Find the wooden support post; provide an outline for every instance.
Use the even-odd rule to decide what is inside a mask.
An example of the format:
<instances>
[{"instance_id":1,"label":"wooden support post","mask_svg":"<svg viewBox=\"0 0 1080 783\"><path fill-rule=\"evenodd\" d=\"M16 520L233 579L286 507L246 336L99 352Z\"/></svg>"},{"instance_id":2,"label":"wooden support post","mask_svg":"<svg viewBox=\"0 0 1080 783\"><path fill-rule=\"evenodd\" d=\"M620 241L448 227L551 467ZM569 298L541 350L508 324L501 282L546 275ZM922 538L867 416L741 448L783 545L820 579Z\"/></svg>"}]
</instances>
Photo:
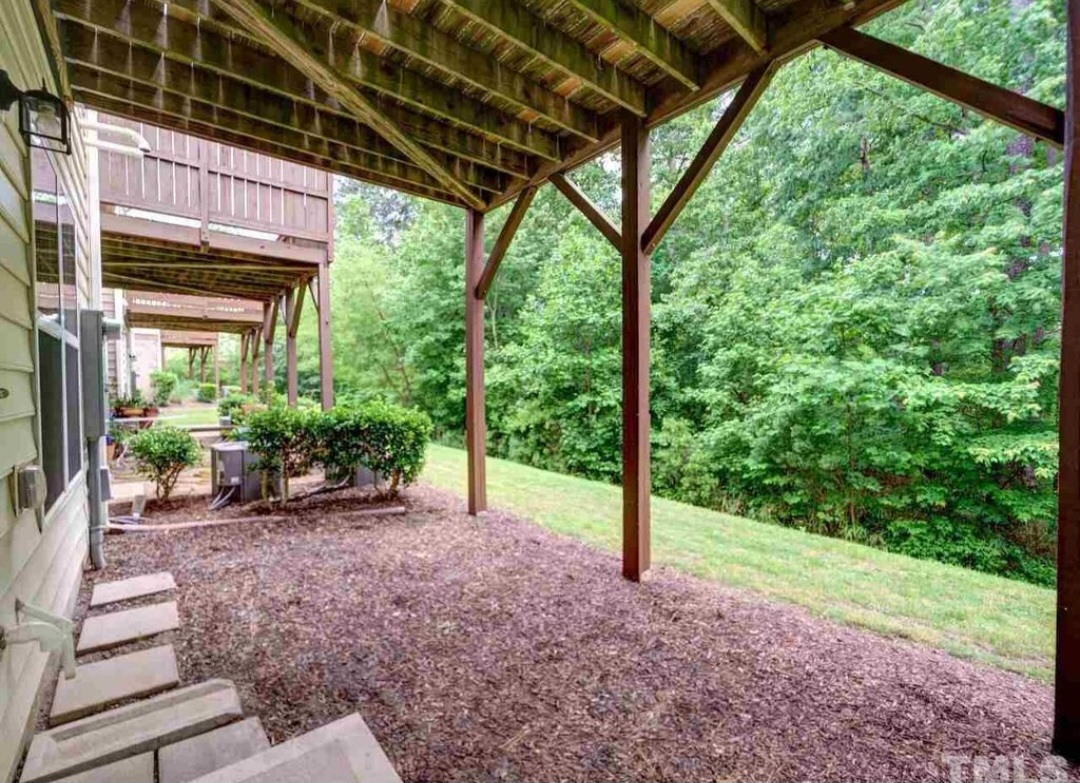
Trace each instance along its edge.
<instances>
[{"instance_id":1,"label":"wooden support post","mask_svg":"<svg viewBox=\"0 0 1080 783\"><path fill-rule=\"evenodd\" d=\"M219 360L220 352L220 335L218 335L215 343L212 348L214 360L214 383L216 391L215 396L216 397L220 396L221 392L220 364Z\"/></svg>"},{"instance_id":2,"label":"wooden support post","mask_svg":"<svg viewBox=\"0 0 1080 783\"><path fill-rule=\"evenodd\" d=\"M1055 714L1052 746L1054 752L1074 763L1080 761L1080 124L1080 11L1070 2L1067 25L1066 104L1064 138L1065 160L1064 225L1062 261L1063 303L1059 400L1058 549L1055 696Z\"/></svg>"},{"instance_id":3,"label":"wooden support post","mask_svg":"<svg viewBox=\"0 0 1080 783\"><path fill-rule=\"evenodd\" d=\"M258 361L260 353L262 340L261 337L261 328L257 328L252 331L250 340L251 346L251 357L250 366L251 384L250 393L254 396L258 397L260 393L260 382L258 368Z\"/></svg>"},{"instance_id":4,"label":"wooden support post","mask_svg":"<svg viewBox=\"0 0 1080 783\"><path fill-rule=\"evenodd\" d=\"M206 381L206 361L208 356L209 348L207 345L199 349L200 369L200 384L204 384Z\"/></svg>"},{"instance_id":5,"label":"wooden support post","mask_svg":"<svg viewBox=\"0 0 1080 783\"><path fill-rule=\"evenodd\" d=\"M651 259L642 246L642 237L650 218L650 149L648 131L641 119L624 112L621 129L622 185L622 347L623 393L622 429L623 435L623 577L638 582L650 568L650 351Z\"/></svg>"},{"instance_id":6,"label":"wooden support post","mask_svg":"<svg viewBox=\"0 0 1080 783\"><path fill-rule=\"evenodd\" d=\"M328 410L334 406L334 384L332 348L330 285L328 263L319 264L317 289L318 295L319 330L321 403L323 410Z\"/></svg>"},{"instance_id":7,"label":"wooden support post","mask_svg":"<svg viewBox=\"0 0 1080 783\"><path fill-rule=\"evenodd\" d=\"M267 403L271 403L275 387L274 362L273 349L278 312L278 302L276 298L270 302L264 304L264 320L262 333L264 342L264 364L266 399Z\"/></svg>"},{"instance_id":8,"label":"wooden support post","mask_svg":"<svg viewBox=\"0 0 1080 783\"><path fill-rule=\"evenodd\" d=\"M194 380L194 364L196 349L192 347L188 347L188 367L187 374L188 380Z\"/></svg>"},{"instance_id":9,"label":"wooden support post","mask_svg":"<svg viewBox=\"0 0 1080 783\"><path fill-rule=\"evenodd\" d=\"M468 514L475 515L486 510L486 428L484 374L484 312L483 301L476 293L484 268L484 216L479 211L468 209L466 215L465 269L466 307L465 341L466 365L466 407L465 416L468 486Z\"/></svg>"},{"instance_id":10,"label":"wooden support post","mask_svg":"<svg viewBox=\"0 0 1080 783\"><path fill-rule=\"evenodd\" d=\"M296 340L304 301L303 288L297 288L286 291L284 302L285 319L286 327L287 397L289 406L296 406L298 398L298 386L297 367L298 361Z\"/></svg>"},{"instance_id":11,"label":"wooden support post","mask_svg":"<svg viewBox=\"0 0 1080 783\"><path fill-rule=\"evenodd\" d=\"M246 332L240 334L240 358L239 381L240 390L241 394L247 394L248 390L247 377L247 369L250 334Z\"/></svg>"}]
</instances>

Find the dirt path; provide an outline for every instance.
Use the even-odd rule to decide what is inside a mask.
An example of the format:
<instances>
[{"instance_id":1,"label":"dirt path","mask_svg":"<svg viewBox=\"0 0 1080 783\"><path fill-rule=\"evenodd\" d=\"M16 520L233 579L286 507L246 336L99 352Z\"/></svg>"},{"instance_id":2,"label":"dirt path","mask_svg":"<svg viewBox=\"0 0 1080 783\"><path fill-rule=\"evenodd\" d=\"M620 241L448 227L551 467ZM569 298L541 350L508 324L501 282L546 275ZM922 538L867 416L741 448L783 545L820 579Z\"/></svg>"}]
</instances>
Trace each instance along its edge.
<instances>
[{"instance_id":1,"label":"dirt path","mask_svg":"<svg viewBox=\"0 0 1080 783\"><path fill-rule=\"evenodd\" d=\"M237 683L247 712L260 716L275 743L357 709L362 714L405 780L949 780L951 759L963 781L997 756L1008 756L1035 779L1048 751L1053 692L1035 681L811 617L800 610L661 570L640 587L621 580L617 559L503 514L469 520L457 496L418 487L406 494L406 516L326 520L314 502L295 520L109 538L110 569L90 581L168 569L177 577L183 629L174 635L184 681L226 676Z\"/></svg>"}]
</instances>

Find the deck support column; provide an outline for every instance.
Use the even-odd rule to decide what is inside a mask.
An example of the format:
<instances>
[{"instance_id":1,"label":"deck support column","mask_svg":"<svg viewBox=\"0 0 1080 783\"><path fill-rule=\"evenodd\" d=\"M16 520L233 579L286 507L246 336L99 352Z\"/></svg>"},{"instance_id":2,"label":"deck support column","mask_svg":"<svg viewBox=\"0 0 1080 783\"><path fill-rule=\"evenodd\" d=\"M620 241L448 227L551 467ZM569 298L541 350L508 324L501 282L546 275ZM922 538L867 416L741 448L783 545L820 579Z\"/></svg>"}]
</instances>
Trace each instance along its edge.
<instances>
[{"instance_id":1,"label":"deck support column","mask_svg":"<svg viewBox=\"0 0 1080 783\"><path fill-rule=\"evenodd\" d=\"M257 328L252 331L250 339L250 394L256 397L260 395L259 362L259 356L262 342L261 333L261 328Z\"/></svg>"},{"instance_id":2,"label":"deck support column","mask_svg":"<svg viewBox=\"0 0 1080 783\"><path fill-rule=\"evenodd\" d=\"M623 393L622 421L623 499L623 576L630 581L640 581L650 566L650 330L651 308L651 257L643 249L643 235L650 221L650 147L647 129L641 119L627 112L623 115L621 128L622 200L621 252L622 256L622 371Z\"/></svg>"},{"instance_id":3,"label":"deck support column","mask_svg":"<svg viewBox=\"0 0 1080 783\"><path fill-rule=\"evenodd\" d=\"M1070 3L1067 27L1067 72L1065 127L1064 224L1062 261L1063 307L1059 400L1058 554L1055 710L1053 751L1075 763L1080 760L1080 128L1077 121L1080 108L1080 11Z\"/></svg>"},{"instance_id":4,"label":"deck support column","mask_svg":"<svg viewBox=\"0 0 1080 783\"><path fill-rule=\"evenodd\" d=\"M484 306L477 290L485 268L484 247L484 214L471 208L466 210L465 269L466 305L465 344L466 362L466 407L465 416L468 486L468 514L475 515L486 510L486 427L484 373Z\"/></svg>"},{"instance_id":5,"label":"deck support column","mask_svg":"<svg viewBox=\"0 0 1080 783\"><path fill-rule=\"evenodd\" d=\"M295 407L298 400L298 385L297 368L298 360L296 340L304 297L302 291L295 289L289 289L284 295L284 313L286 329L286 374L287 400L289 405Z\"/></svg>"},{"instance_id":6,"label":"deck support column","mask_svg":"<svg viewBox=\"0 0 1080 783\"><path fill-rule=\"evenodd\" d=\"M220 366L219 358L220 352L220 335L218 335L215 343L212 347L214 362L214 384L216 392L215 397L220 396L221 389Z\"/></svg>"},{"instance_id":7,"label":"deck support column","mask_svg":"<svg viewBox=\"0 0 1080 783\"><path fill-rule=\"evenodd\" d=\"M319 317L320 381L322 410L330 410L334 404L334 381L332 347L330 282L328 263L321 263L318 268L317 299L316 304Z\"/></svg>"},{"instance_id":8,"label":"deck support column","mask_svg":"<svg viewBox=\"0 0 1080 783\"><path fill-rule=\"evenodd\" d=\"M240 354L239 385L241 394L247 394L248 390L247 377L247 365L249 345L249 333L245 332L240 334Z\"/></svg>"},{"instance_id":9,"label":"deck support column","mask_svg":"<svg viewBox=\"0 0 1080 783\"><path fill-rule=\"evenodd\" d=\"M189 346L188 351L188 367L187 374L188 380L194 380L194 365L196 350L198 350ZM164 358L163 360L163 371L164 369ZM163 354L164 356L164 349Z\"/></svg>"},{"instance_id":10,"label":"deck support column","mask_svg":"<svg viewBox=\"0 0 1080 783\"><path fill-rule=\"evenodd\" d=\"M274 363L273 347L278 313L278 302L276 298L272 302L264 303L264 321L262 330L264 345L264 376L267 404L271 403L275 388Z\"/></svg>"}]
</instances>

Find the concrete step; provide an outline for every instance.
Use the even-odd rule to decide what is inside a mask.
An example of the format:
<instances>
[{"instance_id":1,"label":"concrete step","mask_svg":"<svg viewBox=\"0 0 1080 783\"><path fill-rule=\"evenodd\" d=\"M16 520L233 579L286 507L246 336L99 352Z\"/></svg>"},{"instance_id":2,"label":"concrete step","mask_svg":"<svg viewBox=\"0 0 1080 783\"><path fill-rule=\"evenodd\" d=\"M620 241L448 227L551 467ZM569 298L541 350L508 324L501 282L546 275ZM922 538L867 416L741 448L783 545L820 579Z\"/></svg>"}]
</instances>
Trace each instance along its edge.
<instances>
[{"instance_id":1,"label":"concrete step","mask_svg":"<svg viewBox=\"0 0 1080 783\"><path fill-rule=\"evenodd\" d=\"M51 725L58 725L95 713L126 699L150 696L177 686L179 678L175 653L171 644L111 658L98 662L76 666L76 678L68 680L61 676L58 680L49 720Z\"/></svg>"},{"instance_id":2,"label":"concrete step","mask_svg":"<svg viewBox=\"0 0 1080 783\"><path fill-rule=\"evenodd\" d=\"M196 779L195 783L361 783L400 783L400 778L360 716L355 713L289 741Z\"/></svg>"},{"instance_id":3,"label":"concrete step","mask_svg":"<svg viewBox=\"0 0 1080 783\"><path fill-rule=\"evenodd\" d=\"M58 783L155 783L154 772L154 755L151 751L102 766L87 770L68 777L61 778Z\"/></svg>"},{"instance_id":4,"label":"concrete step","mask_svg":"<svg viewBox=\"0 0 1080 783\"><path fill-rule=\"evenodd\" d=\"M180 627L177 602L166 602L88 618L83 623L76 650L79 654L105 650Z\"/></svg>"},{"instance_id":5,"label":"concrete step","mask_svg":"<svg viewBox=\"0 0 1080 783\"><path fill-rule=\"evenodd\" d=\"M112 603L129 600L175 589L176 585L172 574L168 572L143 575L118 581L97 584L93 589L89 606L93 608Z\"/></svg>"},{"instance_id":6,"label":"concrete step","mask_svg":"<svg viewBox=\"0 0 1080 783\"><path fill-rule=\"evenodd\" d=\"M259 718L249 718L162 748L158 752L159 783L185 783L263 751L271 746Z\"/></svg>"},{"instance_id":7,"label":"concrete step","mask_svg":"<svg viewBox=\"0 0 1080 783\"><path fill-rule=\"evenodd\" d=\"M239 697L232 683L226 680L210 680L101 713L37 734L32 741L23 770L22 782L54 780L173 744L240 719L243 715Z\"/></svg>"}]
</instances>

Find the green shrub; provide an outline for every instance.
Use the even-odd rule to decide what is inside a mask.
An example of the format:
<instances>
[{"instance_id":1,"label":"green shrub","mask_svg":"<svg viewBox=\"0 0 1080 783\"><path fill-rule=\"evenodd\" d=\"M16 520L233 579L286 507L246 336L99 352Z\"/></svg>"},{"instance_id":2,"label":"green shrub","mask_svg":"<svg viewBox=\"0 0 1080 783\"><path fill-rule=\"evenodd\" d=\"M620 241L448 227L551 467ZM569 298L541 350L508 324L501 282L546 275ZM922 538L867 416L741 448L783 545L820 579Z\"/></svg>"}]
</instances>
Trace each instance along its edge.
<instances>
[{"instance_id":1,"label":"green shrub","mask_svg":"<svg viewBox=\"0 0 1080 783\"><path fill-rule=\"evenodd\" d=\"M244 420L243 407L246 406L257 405L258 401L254 396L242 394L230 394L221 398L218 402L218 412L219 416L229 416L233 424L239 424Z\"/></svg>"},{"instance_id":2,"label":"green shrub","mask_svg":"<svg viewBox=\"0 0 1080 783\"><path fill-rule=\"evenodd\" d=\"M223 385L221 391L222 397L226 397L241 394L241 390L239 386L229 385Z\"/></svg>"},{"instance_id":3,"label":"green shrub","mask_svg":"<svg viewBox=\"0 0 1080 783\"><path fill-rule=\"evenodd\" d=\"M211 383L204 383L199 385L197 392L197 399L201 402L213 402L217 397L217 388L215 384Z\"/></svg>"},{"instance_id":4,"label":"green shrub","mask_svg":"<svg viewBox=\"0 0 1080 783\"><path fill-rule=\"evenodd\" d=\"M272 472L280 475L282 482L282 502L287 504L289 497L289 481L291 477L302 475L308 471L316 457L319 445L318 437L320 412L286 407L274 407L250 412L245 421L245 438L252 452L258 456L258 465L264 474L264 483Z\"/></svg>"},{"instance_id":5,"label":"green shrub","mask_svg":"<svg viewBox=\"0 0 1080 783\"><path fill-rule=\"evenodd\" d=\"M128 444L129 451L136 457L139 472L153 480L156 486L156 496L162 500L168 499L182 470L196 464L200 458L200 447L194 437L188 432L180 428L168 426L160 426L144 430L132 437Z\"/></svg>"},{"instance_id":6,"label":"green shrub","mask_svg":"<svg viewBox=\"0 0 1080 783\"><path fill-rule=\"evenodd\" d=\"M176 374L166 371L155 371L150 374L152 393L152 398L155 405L163 406L168 404L172 395L178 384L179 380Z\"/></svg>"},{"instance_id":7,"label":"green shrub","mask_svg":"<svg viewBox=\"0 0 1080 783\"><path fill-rule=\"evenodd\" d=\"M432 421L422 412L378 401L373 401L355 407L339 406L319 417L320 459L328 475L349 475L362 465L389 480L388 495L396 495L400 487L415 481L423 468L426 446L432 435Z\"/></svg>"}]
</instances>

